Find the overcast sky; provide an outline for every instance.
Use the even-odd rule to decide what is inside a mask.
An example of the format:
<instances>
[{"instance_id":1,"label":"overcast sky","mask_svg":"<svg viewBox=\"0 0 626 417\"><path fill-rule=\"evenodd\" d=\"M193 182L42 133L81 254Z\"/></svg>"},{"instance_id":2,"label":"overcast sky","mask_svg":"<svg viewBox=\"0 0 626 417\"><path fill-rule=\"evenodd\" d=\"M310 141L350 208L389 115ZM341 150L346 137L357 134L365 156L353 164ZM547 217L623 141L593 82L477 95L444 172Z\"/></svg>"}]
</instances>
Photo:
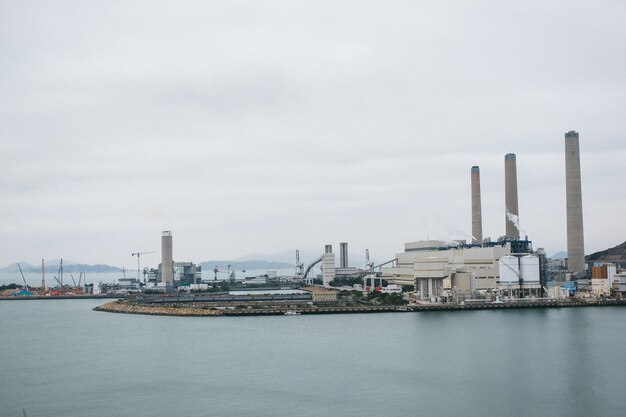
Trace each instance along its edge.
<instances>
[{"instance_id":1,"label":"overcast sky","mask_svg":"<svg viewBox=\"0 0 626 417\"><path fill-rule=\"evenodd\" d=\"M132 251L156 251L145 258L146 267L159 264L161 230L173 231L175 261L197 261L237 258L249 254L322 247L349 241L350 252L363 253L367 247L378 261L403 251L404 242L425 239L471 239L470 166L480 165L482 185L483 235L497 238L505 233L504 154L517 154L520 225L536 247L544 247L549 255L566 248L564 133L575 129L580 135L586 254L626 241L626 3L622 1L258 1L0 1L0 267L13 262L60 258L133 267Z\"/></svg>"}]
</instances>

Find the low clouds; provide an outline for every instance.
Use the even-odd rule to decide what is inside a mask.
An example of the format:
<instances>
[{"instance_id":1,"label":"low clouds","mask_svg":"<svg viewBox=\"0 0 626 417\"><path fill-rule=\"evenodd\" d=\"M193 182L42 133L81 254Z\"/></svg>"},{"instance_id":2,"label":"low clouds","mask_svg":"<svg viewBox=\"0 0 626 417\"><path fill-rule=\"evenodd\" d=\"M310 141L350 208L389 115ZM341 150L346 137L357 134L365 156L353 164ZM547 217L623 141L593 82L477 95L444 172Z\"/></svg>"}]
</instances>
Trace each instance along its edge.
<instances>
[{"instance_id":1,"label":"low clouds","mask_svg":"<svg viewBox=\"0 0 626 417\"><path fill-rule=\"evenodd\" d=\"M131 251L158 249L160 230L174 231L178 258L199 261L211 258L234 258L250 252L275 252L348 240L353 248L369 248L383 258L401 250L404 241L426 238L461 239L470 231L469 172L471 165L481 165L485 235L495 238L504 233L503 156L509 151L517 154L521 225L535 244L551 253L565 248L563 134L571 128L580 132L587 253L622 242L626 228L620 209L626 202L619 191L625 177L618 166L626 154L623 110L626 106L625 6L614 1L507 4L485 0L462 6L455 2L196 2L69 2L2 2L0 17L0 141L1 234L13 244L3 247L0 265L19 260L68 257L83 262L106 262L132 266Z\"/></svg>"}]
</instances>

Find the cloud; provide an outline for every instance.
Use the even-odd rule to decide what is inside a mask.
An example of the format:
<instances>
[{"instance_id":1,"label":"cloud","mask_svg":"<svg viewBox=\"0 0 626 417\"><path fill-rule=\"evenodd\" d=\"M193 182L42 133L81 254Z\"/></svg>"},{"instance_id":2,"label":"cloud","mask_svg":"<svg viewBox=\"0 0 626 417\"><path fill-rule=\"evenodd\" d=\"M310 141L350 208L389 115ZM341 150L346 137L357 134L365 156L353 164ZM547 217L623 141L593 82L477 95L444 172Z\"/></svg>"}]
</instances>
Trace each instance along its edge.
<instances>
[{"instance_id":1,"label":"cloud","mask_svg":"<svg viewBox=\"0 0 626 417\"><path fill-rule=\"evenodd\" d=\"M483 1L460 5L452 2L198 2L64 2L3 3L0 15L0 139L0 174L2 235L14 244L2 253L0 263L43 257L70 257L81 262L107 262L133 266L129 252L158 248L161 229L173 229L177 255L195 261L260 252L268 253L347 240L354 246L369 247L380 259L402 250L403 242L429 237L451 240L470 236L469 168L481 165L484 235L496 238L504 233L503 154L517 153L520 220L535 245L553 253L565 247L563 134L572 128L580 132L587 252L621 243L623 195L619 165L626 151L623 113L626 103L624 7L618 2L535 2L518 4Z\"/></svg>"}]
</instances>

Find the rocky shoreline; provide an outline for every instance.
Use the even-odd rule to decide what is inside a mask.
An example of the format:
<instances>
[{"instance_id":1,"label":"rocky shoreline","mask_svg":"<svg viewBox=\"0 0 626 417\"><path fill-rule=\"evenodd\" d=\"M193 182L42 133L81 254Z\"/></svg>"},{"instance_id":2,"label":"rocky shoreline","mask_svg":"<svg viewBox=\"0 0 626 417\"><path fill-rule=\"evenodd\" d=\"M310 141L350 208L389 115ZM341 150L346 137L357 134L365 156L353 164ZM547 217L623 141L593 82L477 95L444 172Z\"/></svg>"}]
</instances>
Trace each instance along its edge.
<instances>
[{"instance_id":1,"label":"rocky shoreline","mask_svg":"<svg viewBox=\"0 0 626 417\"><path fill-rule=\"evenodd\" d=\"M115 313L128 314L156 315L165 316L219 316L223 315L220 310L199 308L195 307L179 307L161 306L141 305L131 304L124 302L116 301L114 302L110 302L94 308L95 311L99 311Z\"/></svg>"},{"instance_id":2,"label":"rocky shoreline","mask_svg":"<svg viewBox=\"0 0 626 417\"><path fill-rule=\"evenodd\" d=\"M343 306L321 305L317 306L271 305L246 306L246 308L232 306L197 304L145 304L119 300L114 302L110 302L94 308L95 311L100 311L125 314L135 314L169 316L255 316L306 314L338 314L404 312L489 310L552 308L593 307L626 306L626 301L595 301L591 302L575 301L540 301L521 303L488 303L459 305L445 304L437 304L402 306Z\"/></svg>"},{"instance_id":3,"label":"rocky shoreline","mask_svg":"<svg viewBox=\"0 0 626 417\"><path fill-rule=\"evenodd\" d=\"M405 307L395 306L360 306L356 307L340 306L309 306L277 305L273 306L263 305L252 307L240 308L220 306L192 305L171 304L165 305L143 304L119 300L93 308L97 311L126 314L136 314L170 316L244 316L310 314L323 314L389 312L409 311Z\"/></svg>"}]
</instances>

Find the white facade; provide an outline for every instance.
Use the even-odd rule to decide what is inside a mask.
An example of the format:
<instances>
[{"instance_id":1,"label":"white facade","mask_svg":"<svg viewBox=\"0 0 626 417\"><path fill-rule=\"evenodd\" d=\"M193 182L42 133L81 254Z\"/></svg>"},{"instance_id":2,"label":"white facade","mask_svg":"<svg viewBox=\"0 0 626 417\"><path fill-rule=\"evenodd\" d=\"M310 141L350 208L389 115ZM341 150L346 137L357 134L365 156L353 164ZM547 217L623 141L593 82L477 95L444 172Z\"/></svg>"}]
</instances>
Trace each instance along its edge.
<instances>
[{"instance_id":1,"label":"white facade","mask_svg":"<svg viewBox=\"0 0 626 417\"><path fill-rule=\"evenodd\" d=\"M321 266L323 285L325 287L330 287L330 282L335 279L335 254L326 252L322 257Z\"/></svg>"},{"instance_id":2,"label":"white facade","mask_svg":"<svg viewBox=\"0 0 626 417\"><path fill-rule=\"evenodd\" d=\"M505 287L511 285L520 285L520 279L523 286L540 286L540 279L539 258L533 255L517 256L512 256L508 255L500 258L500 277L499 282L500 286Z\"/></svg>"},{"instance_id":3,"label":"white facade","mask_svg":"<svg viewBox=\"0 0 626 417\"><path fill-rule=\"evenodd\" d=\"M623 273L615 273L614 275L614 279L612 283L612 286L613 290L617 291L623 294L626 293L626 272L621 272Z\"/></svg>"},{"instance_id":4,"label":"white facade","mask_svg":"<svg viewBox=\"0 0 626 417\"><path fill-rule=\"evenodd\" d=\"M382 287L381 290L382 293L400 293L402 292L402 288L400 285L392 284L391 284L386 287Z\"/></svg>"},{"instance_id":5,"label":"white facade","mask_svg":"<svg viewBox=\"0 0 626 417\"><path fill-rule=\"evenodd\" d=\"M594 295L609 295L611 290L611 284L608 278L601 278L597 279L593 278L591 280L591 290Z\"/></svg>"},{"instance_id":6,"label":"white facade","mask_svg":"<svg viewBox=\"0 0 626 417\"><path fill-rule=\"evenodd\" d=\"M499 265L500 273L500 277L499 282L501 286L514 285L519 285L520 273L519 262L519 258L511 255L507 255L500 258L500 267Z\"/></svg>"},{"instance_id":7,"label":"white facade","mask_svg":"<svg viewBox=\"0 0 626 417\"><path fill-rule=\"evenodd\" d=\"M397 266L388 268L382 268L383 278L391 283L401 285L417 285L416 290L422 292L426 291L429 297L438 296L437 291L441 290L454 289L459 293L469 294L475 291L494 289L500 277L500 269L499 260L510 253L510 246L508 242L501 246L463 248L459 247L451 247L445 241L420 241L405 243L405 253L397 253Z\"/></svg>"}]
</instances>

